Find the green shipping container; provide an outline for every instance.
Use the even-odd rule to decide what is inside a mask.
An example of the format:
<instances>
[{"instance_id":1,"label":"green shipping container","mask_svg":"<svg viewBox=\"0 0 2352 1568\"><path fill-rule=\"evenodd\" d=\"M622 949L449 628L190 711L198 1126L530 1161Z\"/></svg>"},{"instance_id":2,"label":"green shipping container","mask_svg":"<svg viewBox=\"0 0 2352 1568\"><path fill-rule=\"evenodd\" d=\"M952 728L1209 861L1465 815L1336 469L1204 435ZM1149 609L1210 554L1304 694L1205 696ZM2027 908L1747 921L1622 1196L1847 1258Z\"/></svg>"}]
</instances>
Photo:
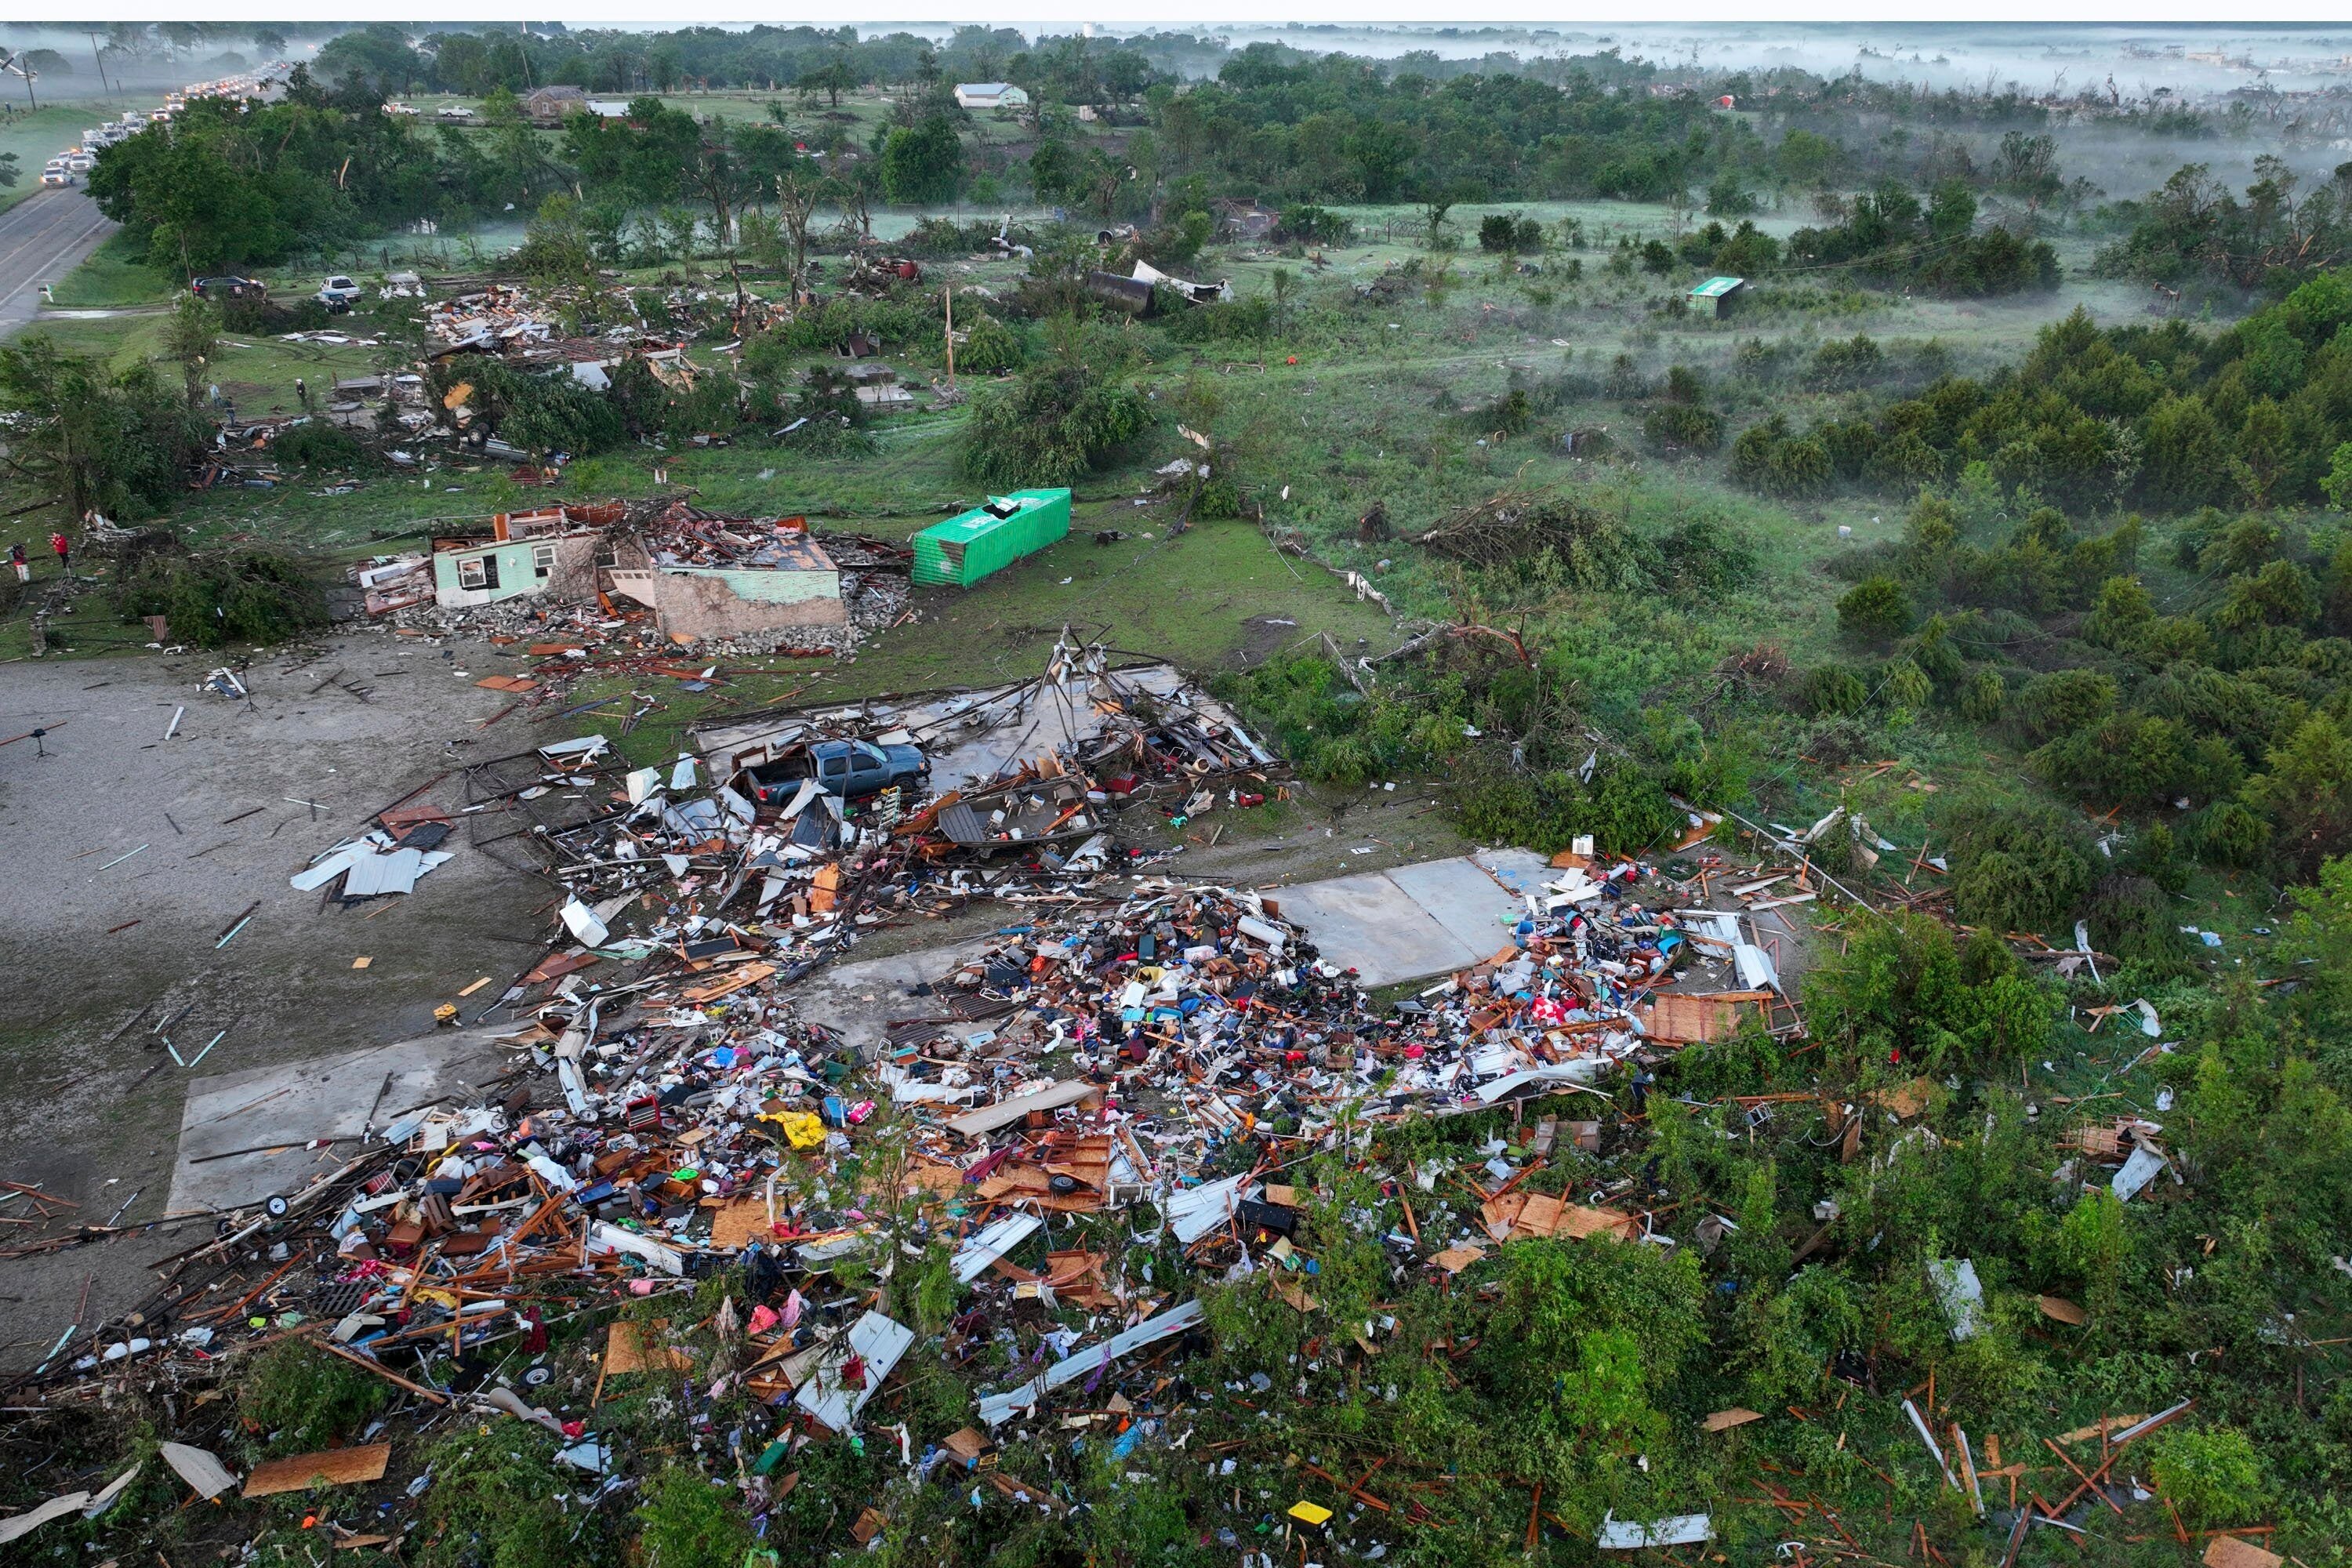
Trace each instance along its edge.
<instances>
[{"instance_id":1,"label":"green shipping container","mask_svg":"<svg viewBox=\"0 0 2352 1568\"><path fill-rule=\"evenodd\" d=\"M1021 489L915 534L911 583L922 586L953 585L969 586L1068 535L1073 492L1066 489Z\"/></svg>"}]
</instances>

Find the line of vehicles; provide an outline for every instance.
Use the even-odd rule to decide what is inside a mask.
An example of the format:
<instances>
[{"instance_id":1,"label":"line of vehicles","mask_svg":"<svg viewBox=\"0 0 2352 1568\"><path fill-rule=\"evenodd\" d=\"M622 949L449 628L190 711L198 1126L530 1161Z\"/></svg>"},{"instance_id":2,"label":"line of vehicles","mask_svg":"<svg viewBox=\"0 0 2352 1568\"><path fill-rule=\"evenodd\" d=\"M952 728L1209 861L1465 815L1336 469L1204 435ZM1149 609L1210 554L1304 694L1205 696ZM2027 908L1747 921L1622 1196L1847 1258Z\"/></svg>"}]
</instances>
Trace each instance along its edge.
<instances>
[{"instance_id":1,"label":"line of vehicles","mask_svg":"<svg viewBox=\"0 0 2352 1568\"><path fill-rule=\"evenodd\" d=\"M47 161L38 184L55 188L74 186L94 168L97 155L105 149L142 132L153 124L165 123L177 117L191 100L213 97L256 98L291 68L282 60L254 73L198 84L167 94L162 105L151 110L127 111L119 118L85 130L80 143Z\"/></svg>"}]
</instances>

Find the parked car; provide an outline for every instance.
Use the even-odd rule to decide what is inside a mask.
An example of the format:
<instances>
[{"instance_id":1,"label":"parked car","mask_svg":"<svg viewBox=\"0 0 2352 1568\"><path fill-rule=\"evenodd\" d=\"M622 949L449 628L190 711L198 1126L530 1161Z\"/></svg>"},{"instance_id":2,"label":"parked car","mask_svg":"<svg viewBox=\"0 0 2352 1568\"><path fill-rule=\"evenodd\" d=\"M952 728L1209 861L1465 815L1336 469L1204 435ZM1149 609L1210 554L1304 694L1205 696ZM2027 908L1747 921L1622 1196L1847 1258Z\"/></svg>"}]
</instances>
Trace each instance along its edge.
<instances>
[{"instance_id":1,"label":"parked car","mask_svg":"<svg viewBox=\"0 0 2352 1568\"><path fill-rule=\"evenodd\" d=\"M348 276L335 275L330 277L314 298L331 313L343 313L364 296L364 289Z\"/></svg>"},{"instance_id":2,"label":"parked car","mask_svg":"<svg viewBox=\"0 0 2352 1568\"><path fill-rule=\"evenodd\" d=\"M894 785L919 786L929 778L929 758L916 746L898 744L885 747L866 741L814 742L804 752L748 769L745 775L761 804L787 804L800 790L803 781L813 776L824 793L851 799L868 797Z\"/></svg>"},{"instance_id":3,"label":"parked car","mask_svg":"<svg viewBox=\"0 0 2352 1568\"><path fill-rule=\"evenodd\" d=\"M60 162L52 162L42 170L39 182L44 187L70 186L77 183L75 174Z\"/></svg>"},{"instance_id":4,"label":"parked car","mask_svg":"<svg viewBox=\"0 0 2352 1568\"><path fill-rule=\"evenodd\" d=\"M235 299L266 300L268 287L261 280L236 275L220 275L196 278L191 283L191 291L201 298L215 301Z\"/></svg>"},{"instance_id":5,"label":"parked car","mask_svg":"<svg viewBox=\"0 0 2352 1568\"><path fill-rule=\"evenodd\" d=\"M94 168L95 157L87 152L79 152L67 156L66 164L69 171L78 174L87 174Z\"/></svg>"}]
</instances>

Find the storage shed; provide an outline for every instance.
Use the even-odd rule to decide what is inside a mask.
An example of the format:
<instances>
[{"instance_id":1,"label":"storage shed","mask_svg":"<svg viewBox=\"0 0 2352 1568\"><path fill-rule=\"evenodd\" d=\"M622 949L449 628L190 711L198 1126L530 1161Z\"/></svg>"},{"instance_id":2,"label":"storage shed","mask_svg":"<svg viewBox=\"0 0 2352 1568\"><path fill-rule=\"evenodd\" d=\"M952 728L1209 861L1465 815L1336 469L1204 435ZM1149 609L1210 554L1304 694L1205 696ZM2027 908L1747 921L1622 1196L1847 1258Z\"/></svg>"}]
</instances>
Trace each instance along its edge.
<instances>
[{"instance_id":1,"label":"storage shed","mask_svg":"<svg viewBox=\"0 0 2352 1568\"><path fill-rule=\"evenodd\" d=\"M1066 488L1018 490L917 533L911 542L915 552L910 579L916 586L970 585L1067 535L1070 527L1072 491Z\"/></svg>"},{"instance_id":2,"label":"storage shed","mask_svg":"<svg viewBox=\"0 0 2352 1568\"><path fill-rule=\"evenodd\" d=\"M1745 293L1748 285L1743 278L1717 275L1692 288L1688 295L1689 307L1694 313L1721 319L1732 314L1737 302Z\"/></svg>"}]
</instances>

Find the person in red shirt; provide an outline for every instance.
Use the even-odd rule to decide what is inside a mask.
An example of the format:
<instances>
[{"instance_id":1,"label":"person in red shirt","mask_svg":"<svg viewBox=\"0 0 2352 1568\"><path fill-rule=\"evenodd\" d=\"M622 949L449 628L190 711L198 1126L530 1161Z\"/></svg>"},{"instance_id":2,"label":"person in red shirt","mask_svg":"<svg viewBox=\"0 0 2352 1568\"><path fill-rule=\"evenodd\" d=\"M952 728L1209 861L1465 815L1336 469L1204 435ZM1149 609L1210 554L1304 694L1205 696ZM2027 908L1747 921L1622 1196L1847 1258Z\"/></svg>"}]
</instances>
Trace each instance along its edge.
<instances>
[{"instance_id":1,"label":"person in red shirt","mask_svg":"<svg viewBox=\"0 0 2352 1568\"><path fill-rule=\"evenodd\" d=\"M69 559L70 542L66 535L60 531L52 532L50 543L60 563L61 572L69 573Z\"/></svg>"}]
</instances>

